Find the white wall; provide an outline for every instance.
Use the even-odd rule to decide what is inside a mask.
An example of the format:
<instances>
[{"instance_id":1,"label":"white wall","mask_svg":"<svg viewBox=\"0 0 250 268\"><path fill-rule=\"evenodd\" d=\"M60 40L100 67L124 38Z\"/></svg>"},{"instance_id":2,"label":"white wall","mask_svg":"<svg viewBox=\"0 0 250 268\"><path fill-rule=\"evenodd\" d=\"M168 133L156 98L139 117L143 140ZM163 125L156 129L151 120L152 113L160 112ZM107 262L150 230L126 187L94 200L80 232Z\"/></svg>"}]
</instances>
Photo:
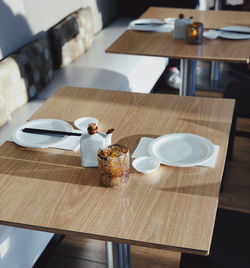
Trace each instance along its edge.
<instances>
[{"instance_id":1,"label":"white wall","mask_svg":"<svg viewBox=\"0 0 250 268\"><path fill-rule=\"evenodd\" d=\"M33 33L37 33L42 31L46 31L53 25L54 25L69 14L82 7L91 6L94 13L95 13L96 31L97 31L102 27L101 22L101 15L98 11L96 1L92 0L34 0L23 0L24 5L26 13L26 17L27 21L30 26Z\"/></svg>"},{"instance_id":2,"label":"white wall","mask_svg":"<svg viewBox=\"0 0 250 268\"><path fill-rule=\"evenodd\" d=\"M95 33L99 32L105 24L109 22L117 13L119 0L0 0L0 59L4 58L18 49L40 36L45 35L45 33L49 28L57 23L67 15L82 7L90 6L94 15L95 29Z\"/></svg>"},{"instance_id":3,"label":"white wall","mask_svg":"<svg viewBox=\"0 0 250 268\"><path fill-rule=\"evenodd\" d=\"M29 40L33 35L27 22L25 18L26 14L25 13L25 9L22 0L0 0L0 58L4 57L4 56L23 45L26 43L26 40Z\"/></svg>"}]
</instances>

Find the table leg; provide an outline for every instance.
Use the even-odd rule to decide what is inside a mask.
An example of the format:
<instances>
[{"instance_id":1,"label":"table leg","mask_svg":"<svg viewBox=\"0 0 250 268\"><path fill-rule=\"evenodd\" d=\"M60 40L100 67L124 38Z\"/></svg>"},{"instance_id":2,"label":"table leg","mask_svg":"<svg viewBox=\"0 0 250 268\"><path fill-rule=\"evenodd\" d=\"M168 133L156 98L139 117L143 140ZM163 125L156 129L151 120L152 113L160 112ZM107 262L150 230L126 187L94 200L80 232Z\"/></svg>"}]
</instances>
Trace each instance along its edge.
<instances>
[{"instance_id":1,"label":"table leg","mask_svg":"<svg viewBox=\"0 0 250 268\"><path fill-rule=\"evenodd\" d=\"M107 267L110 268L130 268L130 246L126 244L122 244L110 242L108 241L109 242L105 242L106 247L106 251Z\"/></svg>"},{"instance_id":2,"label":"table leg","mask_svg":"<svg viewBox=\"0 0 250 268\"><path fill-rule=\"evenodd\" d=\"M179 91L179 95L182 96L194 96L195 94L196 73L196 62L195 60L181 59L180 62L180 68L182 83L181 81L181 86Z\"/></svg>"},{"instance_id":3,"label":"table leg","mask_svg":"<svg viewBox=\"0 0 250 268\"><path fill-rule=\"evenodd\" d=\"M210 80L214 83L218 83L220 76L220 62L218 62L212 61L211 63L210 76Z\"/></svg>"},{"instance_id":4,"label":"table leg","mask_svg":"<svg viewBox=\"0 0 250 268\"><path fill-rule=\"evenodd\" d=\"M222 0L215 0L214 7L215 10L221 10L222 8Z\"/></svg>"},{"instance_id":5,"label":"table leg","mask_svg":"<svg viewBox=\"0 0 250 268\"><path fill-rule=\"evenodd\" d=\"M130 268L130 245L126 244L123 244L123 260L124 266L122 267L126 268Z\"/></svg>"},{"instance_id":6,"label":"table leg","mask_svg":"<svg viewBox=\"0 0 250 268\"><path fill-rule=\"evenodd\" d=\"M218 82L219 81L220 71L220 64L221 63L217 62L212 61L211 64L210 79L214 84L214 82ZM214 9L215 10L221 10L222 8L222 1L220 0L215 0Z\"/></svg>"}]
</instances>

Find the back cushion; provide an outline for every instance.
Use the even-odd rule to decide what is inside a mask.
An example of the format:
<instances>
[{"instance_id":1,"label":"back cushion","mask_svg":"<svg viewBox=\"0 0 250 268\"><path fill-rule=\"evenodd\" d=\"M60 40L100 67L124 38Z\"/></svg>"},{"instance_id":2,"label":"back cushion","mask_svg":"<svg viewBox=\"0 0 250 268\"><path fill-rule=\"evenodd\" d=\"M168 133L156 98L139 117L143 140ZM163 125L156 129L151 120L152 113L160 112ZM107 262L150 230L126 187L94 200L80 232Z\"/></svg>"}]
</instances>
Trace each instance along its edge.
<instances>
[{"instance_id":1,"label":"back cushion","mask_svg":"<svg viewBox=\"0 0 250 268\"><path fill-rule=\"evenodd\" d=\"M85 49L88 49L92 44L94 40L94 30L93 17L90 8L84 8L86 9L81 9L76 12L76 19L78 24L79 32L80 37L83 39L85 47Z\"/></svg>"},{"instance_id":2,"label":"back cushion","mask_svg":"<svg viewBox=\"0 0 250 268\"><path fill-rule=\"evenodd\" d=\"M23 77L22 76L17 62L14 58L18 55L14 55L7 58L0 62L0 92L2 95L2 108L3 106L3 102L5 103L8 113L11 114L18 108L20 107L28 101L28 96L27 92L26 87L27 80ZM2 114L2 109L1 112Z\"/></svg>"},{"instance_id":3,"label":"back cushion","mask_svg":"<svg viewBox=\"0 0 250 268\"><path fill-rule=\"evenodd\" d=\"M49 30L49 37L54 63L54 68L58 68L63 67L67 65L78 58L84 51L90 47L94 39L94 33L92 13L90 8L85 8L77 11L67 17L60 22Z\"/></svg>"},{"instance_id":4,"label":"back cushion","mask_svg":"<svg viewBox=\"0 0 250 268\"><path fill-rule=\"evenodd\" d=\"M27 45L18 51L17 53L13 54L0 62L0 88L8 113L11 114L20 107L36 96L39 92L43 90L50 80L52 79L53 73L52 59L51 58L47 40L45 39L41 39Z\"/></svg>"},{"instance_id":5,"label":"back cushion","mask_svg":"<svg viewBox=\"0 0 250 268\"><path fill-rule=\"evenodd\" d=\"M0 91L0 128L3 125L11 118L9 112L7 110L4 99L2 95L1 88Z\"/></svg>"},{"instance_id":6,"label":"back cushion","mask_svg":"<svg viewBox=\"0 0 250 268\"><path fill-rule=\"evenodd\" d=\"M43 38L29 44L24 47L20 50L18 54L14 55L14 57L18 64L21 72L21 76L25 78L27 82L26 83L28 95L29 100L35 97L39 92L43 90L46 85L50 82L53 76L53 65L51 56L47 40Z\"/></svg>"}]
</instances>

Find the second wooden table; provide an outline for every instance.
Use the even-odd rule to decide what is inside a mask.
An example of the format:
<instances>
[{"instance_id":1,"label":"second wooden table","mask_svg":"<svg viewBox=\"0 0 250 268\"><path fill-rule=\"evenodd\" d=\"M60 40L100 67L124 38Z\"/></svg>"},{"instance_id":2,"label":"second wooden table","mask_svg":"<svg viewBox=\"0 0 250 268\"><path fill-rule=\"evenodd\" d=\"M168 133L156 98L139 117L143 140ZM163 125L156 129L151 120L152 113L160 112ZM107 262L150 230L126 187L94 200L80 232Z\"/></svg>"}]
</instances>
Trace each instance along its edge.
<instances>
[{"instance_id":1,"label":"second wooden table","mask_svg":"<svg viewBox=\"0 0 250 268\"><path fill-rule=\"evenodd\" d=\"M127 30L124 34L109 47L105 52L128 54L154 56L173 58L181 60L181 70L182 84L180 90L180 95L195 95L195 72L196 60L219 61L250 63L250 40L231 40L221 39L209 40L204 38L202 45L193 45L187 44L186 40L173 38L173 33L142 32L142 31ZM180 13L184 14L186 19L193 15L193 21L198 21L203 23L205 28L218 28L231 25L235 25L250 26L250 17L249 12L219 11L203 11L187 9L161 8L151 7L139 18L154 18L162 20L168 17L178 17Z\"/></svg>"}]
</instances>

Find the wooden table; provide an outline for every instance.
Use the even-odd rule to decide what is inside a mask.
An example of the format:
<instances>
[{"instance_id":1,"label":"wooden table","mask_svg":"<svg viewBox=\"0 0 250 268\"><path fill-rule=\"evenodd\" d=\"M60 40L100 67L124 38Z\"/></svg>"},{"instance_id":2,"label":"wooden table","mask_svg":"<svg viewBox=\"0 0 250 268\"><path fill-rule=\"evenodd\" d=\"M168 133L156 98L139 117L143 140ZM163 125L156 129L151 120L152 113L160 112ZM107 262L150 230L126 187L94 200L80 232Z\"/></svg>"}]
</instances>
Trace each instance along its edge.
<instances>
[{"instance_id":1,"label":"wooden table","mask_svg":"<svg viewBox=\"0 0 250 268\"><path fill-rule=\"evenodd\" d=\"M143 32L131 30L127 30L124 34L109 47L105 52L128 54L166 57L180 59L181 61L181 70L182 84L180 90L180 95L195 95L195 72L196 60L216 61L250 63L250 40L232 40L220 39L210 40L203 38L203 45L193 45L187 44L186 40L180 39L174 39L172 33ZM185 14L185 18L194 17L193 21L198 21L203 23L205 29L218 28L230 25L235 25L250 26L250 12L218 11L211 10L207 11L203 11L188 9L163 8L151 7L140 18L156 18L162 20L168 17L177 17L181 13Z\"/></svg>"},{"instance_id":2,"label":"wooden table","mask_svg":"<svg viewBox=\"0 0 250 268\"><path fill-rule=\"evenodd\" d=\"M215 168L201 167L179 168L162 166L154 173L150 175L139 174L131 166L129 183L120 189L105 188L100 185L98 168L81 168L80 153L50 148L44 149L23 148L8 141L0 147L0 224L58 233L83 236L106 241L205 255L209 254L218 201L219 190L223 172L234 103L234 100L224 99L183 97L173 95L145 94L67 87L61 87L30 119L47 118L63 119L72 124L78 117L91 116L99 119L99 130L104 131L111 127L115 128L113 142L127 146L132 154L141 137L157 137L164 134L180 132L201 135L220 146Z\"/></svg>"}]
</instances>

